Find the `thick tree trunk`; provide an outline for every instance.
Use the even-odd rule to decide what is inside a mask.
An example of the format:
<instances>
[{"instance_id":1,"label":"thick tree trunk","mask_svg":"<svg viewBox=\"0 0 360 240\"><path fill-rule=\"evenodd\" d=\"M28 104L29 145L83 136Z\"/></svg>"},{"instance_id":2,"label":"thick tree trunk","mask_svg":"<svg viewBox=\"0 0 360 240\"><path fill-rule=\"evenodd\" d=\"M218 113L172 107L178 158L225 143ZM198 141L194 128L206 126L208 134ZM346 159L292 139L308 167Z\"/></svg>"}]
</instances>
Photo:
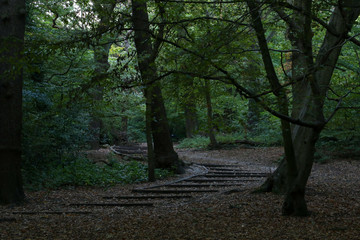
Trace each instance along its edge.
<instances>
[{"instance_id":1,"label":"thick tree trunk","mask_svg":"<svg viewBox=\"0 0 360 240\"><path fill-rule=\"evenodd\" d=\"M0 204L5 204L21 202L25 196L23 191L21 173L21 137L22 115L22 75L23 61L22 56L25 26L25 0L19 0L7 1L1 0L0 3L0 49L0 128Z\"/></svg>"},{"instance_id":2,"label":"thick tree trunk","mask_svg":"<svg viewBox=\"0 0 360 240\"><path fill-rule=\"evenodd\" d=\"M308 212L306 203L305 198L305 188L312 169L313 162L315 150L315 145L320 133L321 129L315 129L303 127L300 127L294 139L294 150L295 150L298 169L298 173L296 178L294 182L287 181L287 186L285 200L282 211L284 215L308 216Z\"/></svg>"},{"instance_id":3,"label":"thick tree trunk","mask_svg":"<svg viewBox=\"0 0 360 240\"><path fill-rule=\"evenodd\" d=\"M160 82L155 80L157 76L157 72L155 60L156 54L151 41L150 29L146 2L138 0L133 0L132 3L133 23L135 31L134 36L138 57L138 64L143 83L144 83L146 88L145 92L147 92L145 95L151 94L151 109L152 119L151 130L153 139L154 149L155 167L161 168L174 169L179 173L183 172L177 153L174 151L171 137L161 90Z\"/></svg>"},{"instance_id":4,"label":"thick tree trunk","mask_svg":"<svg viewBox=\"0 0 360 240\"><path fill-rule=\"evenodd\" d=\"M179 161L177 153L174 151L170 133L169 125L167 120L166 113L159 82L157 82L152 84L152 100L151 104L153 117L152 126L152 132L154 144L155 166L158 168L165 168L169 169L173 168L177 165Z\"/></svg>"},{"instance_id":5,"label":"thick tree trunk","mask_svg":"<svg viewBox=\"0 0 360 240\"><path fill-rule=\"evenodd\" d=\"M298 7L303 9L302 13L295 14L290 25L289 37L294 49L298 49L300 53L293 54L292 61L292 75L293 79L304 76L315 67L323 66L314 73L304 77L304 80L293 85L293 100L292 117L306 122L325 122L323 114L323 107L325 95L343 43L347 34L350 30L353 23L359 15L360 9L344 9L341 11L336 7L333 13L329 24L332 34L328 31L324 39L323 44L316 59L316 64L313 63L312 51L311 13L311 0L293 2ZM292 181L287 178L289 170L289 166L283 162L263 186L263 189L270 191L280 190L286 192L285 200L282 211L284 215L288 215L307 216L308 212L305 199L305 188L310 175L313 163L315 150L315 144L319 137L322 128L311 128L298 125L292 125L292 143L296 159L297 173L296 178Z\"/></svg>"}]
</instances>

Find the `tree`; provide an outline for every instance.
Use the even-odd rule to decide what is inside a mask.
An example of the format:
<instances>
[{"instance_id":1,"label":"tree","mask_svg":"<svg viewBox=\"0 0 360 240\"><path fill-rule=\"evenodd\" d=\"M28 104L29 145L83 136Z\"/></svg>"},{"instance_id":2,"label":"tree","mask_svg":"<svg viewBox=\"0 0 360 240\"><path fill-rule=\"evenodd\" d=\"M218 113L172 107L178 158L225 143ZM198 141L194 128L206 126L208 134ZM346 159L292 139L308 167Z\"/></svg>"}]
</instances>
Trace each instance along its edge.
<instances>
[{"instance_id":1,"label":"tree","mask_svg":"<svg viewBox=\"0 0 360 240\"><path fill-rule=\"evenodd\" d=\"M323 16L318 16L319 11L312 7L312 0L295 1L294 5L287 1L250 1L246 1L250 11L252 30L248 30L246 25L240 30L239 20L247 14L238 14L239 18L235 21L228 19L223 20L228 24L221 29L216 27L217 23L224 21L206 13L206 19L213 19L211 31L206 31L208 47L194 47L200 37L192 37L194 43L189 46L181 45L176 42L166 42L195 57L198 62L197 72L194 71L193 75L208 79L218 80L233 84L242 96L256 100L264 109L280 119L285 152L285 159L274 174L264 185L264 189L271 191L279 190L286 193L283 208L283 215L308 215L305 199L305 188L314 160L315 144L322 130L334 114L326 118L323 109L327 92L342 46L346 43L351 41L359 45L359 41L349 34L354 23L359 15L359 4L350 0L338 1L333 5L323 3L327 7L332 6L331 15L322 11ZM264 90L262 85L254 92L250 85L240 79L234 67L242 67L239 63L244 57L234 51L230 52L224 51L228 49L240 49L243 54L254 50L250 48L239 47L239 32L255 32L263 63L264 71L268 83L263 85L270 89ZM273 11L269 16L281 18L288 26L288 37L290 41L291 50L270 50L264 28L264 22L259 11L263 5L270 6ZM323 36L322 47L316 50L313 49L314 42L312 27L317 24L321 26L327 31ZM286 52L292 52L291 77L287 72L282 63L282 59L275 59L273 51L282 54ZM229 34L233 34L235 38L227 37L231 40L220 41L218 36L225 30ZM279 71L275 69L274 59L285 74L283 78L278 77ZM340 104L344 96L340 96L338 100ZM323 19L331 18L327 24ZM213 34L218 39L210 39ZM227 53L226 58L220 53ZM276 102L275 109L271 103ZM290 86L292 91L287 91ZM205 71L201 71L205 67Z\"/></svg>"},{"instance_id":2,"label":"tree","mask_svg":"<svg viewBox=\"0 0 360 240\"><path fill-rule=\"evenodd\" d=\"M0 170L0 204L6 204L20 202L25 198L22 185L21 169L21 137L22 115L22 74L24 61L23 56L23 48L25 28L25 0L18 0L10 1L4 0L0 2L1 6L0 11L0 81Z\"/></svg>"},{"instance_id":3,"label":"tree","mask_svg":"<svg viewBox=\"0 0 360 240\"><path fill-rule=\"evenodd\" d=\"M305 187L314 162L315 144L324 126L331 119L326 119L323 113L324 101L342 47L347 41L352 26L360 13L360 6L353 8L345 7L354 1L338 1L332 13L328 24L324 24L327 30L321 47L313 62L314 56L311 24L314 18L311 0L294 1L293 5L286 3L282 4L294 10L294 14L291 18L281 7L281 2L272 6L281 18L288 24L290 41L293 48L292 61L292 74L291 78L293 98L291 118L289 117L287 107L288 101L273 66L271 56L267 44L264 30L259 12L259 5L252 1L247 1L253 25L256 33L268 79L273 88L273 92L278 98L279 116L282 120L282 128L285 151L285 161L281 163L273 175L266 182L264 189L271 191L275 189L285 191L285 199L282 210L284 215L294 215L303 216L308 214L305 198ZM293 123L290 128L289 122Z\"/></svg>"},{"instance_id":4,"label":"tree","mask_svg":"<svg viewBox=\"0 0 360 240\"><path fill-rule=\"evenodd\" d=\"M107 71L110 67L110 64L108 63L109 55L109 51L113 42L107 41L106 36L111 20L111 16L113 12L115 5L114 3L101 4L97 1L95 1L94 6L94 10L99 16L100 20L98 24L97 31L99 37L97 39L96 46L94 46L94 60L95 64L94 75L92 81L95 86L89 91L95 106L103 100L103 90L102 83L104 79L107 75ZM96 110L93 110L92 115L92 120L90 123L90 127L93 133L93 138L90 144L92 149L98 149L100 142L100 134L102 126L102 121L96 112ZM103 38L105 38L105 44L104 42Z\"/></svg>"},{"instance_id":5,"label":"tree","mask_svg":"<svg viewBox=\"0 0 360 240\"><path fill-rule=\"evenodd\" d=\"M196 103L195 99L196 97L194 91L194 80L192 77L188 77L182 81L186 84L184 91L182 102L183 107L184 111L185 121L186 137L188 138L192 138L196 132L198 123L197 120Z\"/></svg>"},{"instance_id":6,"label":"tree","mask_svg":"<svg viewBox=\"0 0 360 240\"><path fill-rule=\"evenodd\" d=\"M147 123L147 131L152 133L153 147L155 163L155 167L160 168L173 168L175 167L178 172L182 171L179 162L178 156L173 147L166 115L166 112L162 95L160 83L157 79L157 72L155 60L159 49L160 43L157 39L153 47L150 31L149 21L146 2L139 0L132 0L132 17L134 30L134 38L137 51L139 69L143 83L145 86L145 96L147 100L147 121L151 121L151 126ZM148 137L148 148L150 155L152 151L152 143ZM160 28L159 35L162 35L163 28Z\"/></svg>"},{"instance_id":7,"label":"tree","mask_svg":"<svg viewBox=\"0 0 360 240\"><path fill-rule=\"evenodd\" d=\"M204 92L206 101L207 111L207 128L210 141L210 145L211 147L215 147L217 146L217 142L215 136L214 130L213 115L212 104L211 100L211 96L210 92L211 92L209 80L205 80L204 87Z\"/></svg>"}]
</instances>

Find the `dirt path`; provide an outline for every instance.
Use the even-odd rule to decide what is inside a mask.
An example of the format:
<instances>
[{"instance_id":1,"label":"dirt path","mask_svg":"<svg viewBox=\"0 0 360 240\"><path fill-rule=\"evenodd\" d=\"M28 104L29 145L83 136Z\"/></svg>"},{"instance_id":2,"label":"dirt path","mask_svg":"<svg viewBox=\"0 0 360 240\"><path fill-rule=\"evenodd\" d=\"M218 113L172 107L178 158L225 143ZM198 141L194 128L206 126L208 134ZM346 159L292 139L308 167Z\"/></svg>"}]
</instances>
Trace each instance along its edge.
<instances>
[{"instance_id":1,"label":"dirt path","mask_svg":"<svg viewBox=\"0 0 360 240\"><path fill-rule=\"evenodd\" d=\"M0 239L172 239L299 239L359 239L360 233L360 161L338 160L322 165L316 164L309 182L309 189L307 193L308 207L314 212L309 218L299 218L281 217L280 212L283 197L271 194L251 194L251 190L259 183L252 183L242 187L237 191L226 193L222 192L203 194L199 197L188 199L168 199L154 200L155 205L151 207L97 206L74 206L69 203L87 203L91 202L104 203L114 202L114 199L104 199L103 196L130 195L133 188L146 187L150 184L119 185L108 189L96 188L77 188L73 189L27 193L28 201L25 205L0 207ZM275 162L283 151L278 148L266 148L248 149L238 148L230 150L208 151L199 151L179 150L180 155L186 162L233 164L238 165L245 169L253 171L264 170L270 171L276 166ZM204 169L195 164L188 170L187 174L199 173ZM160 180L157 184L164 182Z\"/></svg>"}]
</instances>

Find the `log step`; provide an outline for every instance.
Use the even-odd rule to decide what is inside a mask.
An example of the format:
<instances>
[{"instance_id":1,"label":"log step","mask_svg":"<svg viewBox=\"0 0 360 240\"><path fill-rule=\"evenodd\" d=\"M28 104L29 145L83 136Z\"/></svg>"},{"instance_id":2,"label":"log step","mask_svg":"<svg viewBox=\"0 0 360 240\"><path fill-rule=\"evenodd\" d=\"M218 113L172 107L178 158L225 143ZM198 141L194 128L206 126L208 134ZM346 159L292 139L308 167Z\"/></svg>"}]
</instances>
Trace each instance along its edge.
<instances>
[{"instance_id":1,"label":"log step","mask_svg":"<svg viewBox=\"0 0 360 240\"><path fill-rule=\"evenodd\" d=\"M232 165L216 164L200 164L206 167L210 167L208 168L215 167L228 168L232 168L236 167L238 168L241 166L239 165Z\"/></svg>"},{"instance_id":2,"label":"log step","mask_svg":"<svg viewBox=\"0 0 360 240\"><path fill-rule=\"evenodd\" d=\"M245 172L245 170L240 169L228 168L230 169L222 168L210 168L209 172L210 170L210 172L212 171L216 171L231 172Z\"/></svg>"},{"instance_id":3,"label":"log step","mask_svg":"<svg viewBox=\"0 0 360 240\"><path fill-rule=\"evenodd\" d=\"M12 212L12 214L30 215L45 214L52 214L56 215L69 214L89 214L93 212L85 211L15 211L17 212Z\"/></svg>"},{"instance_id":4,"label":"log step","mask_svg":"<svg viewBox=\"0 0 360 240\"><path fill-rule=\"evenodd\" d=\"M188 198L192 198L192 196L190 195L146 195L142 196L105 196L102 198L107 199L142 199L175 199Z\"/></svg>"},{"instance_id":5,"label":"log step","mask_svg":"<svg viewBox=\"0 0 360 240\"><path fill-rule=\"evenodd\" d=\"M97 206L110 207L114 207L118 206L122 207L141 206L153 206L153 203L72 203L68 205L71 206Z\"/></svg>"},{"instance_id":6,"label":"log step","mask_svg":"<svg viewBox=\"0 0 360 240\"><path fill-rule=\"evenodd\" d=\"M242 182L255 181L259 181L255 179L250 179L234 178L228 179L224 178L224 179L204 178L190 178L192 179L183 180L186 182Z\"/></svg>"},{"instance_id":7,"label":"log step","mask_svg":"<svg viewBox=\"0 0 360 240\"><path fill-rule=\"evenodd\" d=\"M237 186L242 186L243 184L236 183L232 184L216 183L211 183L207 184L176 184L168 185L168 187L183 188L189 188L193 187L193 188L210 187L220 187Z\"/></svg>"},{"instance_id":8,"label":"log step","mask_svg":"<svg viewBox=\"0 0 360 240\"><path fill-rule=\"evenodd\" d=\"M248 174L247 172L241 171L233 171L235 170L229 171L215 171L211 170L206 174Z\"/></svg>"},{"instance_id":9,"label":"log step","mask_svg":"<svg viewBox=\"0 0 360 240\"><path fill-rule=\"evenodd\" d=\"M269 175L267 174L254 174L250 173L252 174L208 174L202 175L203 177L212 178L219 178L219 177L223 178L227 177L228 178L236 178L247 177L254 178L259 177L261 178L266 177Z\"/></svg>"},{"instance_id":10,"label":"log step","mask_svg":"<svg viewBox=\"0 0 360 240\"><path fill-rule=\"evenodd\" d=\"M138 193L150 193L167 194L174 194L191 193L203 193L218 192L218 190L201 190L197 189L189 190L171 190L167 189L163 190L159 189L134 189L131 191Z\"/></svg>"}]
</instances>

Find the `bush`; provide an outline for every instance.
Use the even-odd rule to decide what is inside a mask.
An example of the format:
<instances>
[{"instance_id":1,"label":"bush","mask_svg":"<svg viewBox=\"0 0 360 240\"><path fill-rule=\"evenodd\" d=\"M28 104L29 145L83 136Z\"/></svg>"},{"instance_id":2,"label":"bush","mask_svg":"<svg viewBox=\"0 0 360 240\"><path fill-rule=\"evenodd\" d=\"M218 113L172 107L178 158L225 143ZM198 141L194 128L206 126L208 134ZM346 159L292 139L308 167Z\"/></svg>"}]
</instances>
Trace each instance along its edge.
<instances>
[{"instance_id":1,"label":"bush","mask_svg":"<svg viewBox=\"0 0 360 240\"><path fill-rule=\"evenodd\" d=\"M147 166L141 163L134 161L127 163L120 163L116 161L111 161L109 165L99 166L84 157L80 157L72 162L70 162L66 165L59 165L51 167L45 170L39 170L35 168L23 170L24 182L24 187L28 190L52 189L67 186L103 186L101 187L111 186L117 184L127 184L147 181L148 178L147 173ZM166 170L156 169L155 173L157 178L159 179L167 177L173 174L172 172Z\"/></svg>"}]
</instances>

